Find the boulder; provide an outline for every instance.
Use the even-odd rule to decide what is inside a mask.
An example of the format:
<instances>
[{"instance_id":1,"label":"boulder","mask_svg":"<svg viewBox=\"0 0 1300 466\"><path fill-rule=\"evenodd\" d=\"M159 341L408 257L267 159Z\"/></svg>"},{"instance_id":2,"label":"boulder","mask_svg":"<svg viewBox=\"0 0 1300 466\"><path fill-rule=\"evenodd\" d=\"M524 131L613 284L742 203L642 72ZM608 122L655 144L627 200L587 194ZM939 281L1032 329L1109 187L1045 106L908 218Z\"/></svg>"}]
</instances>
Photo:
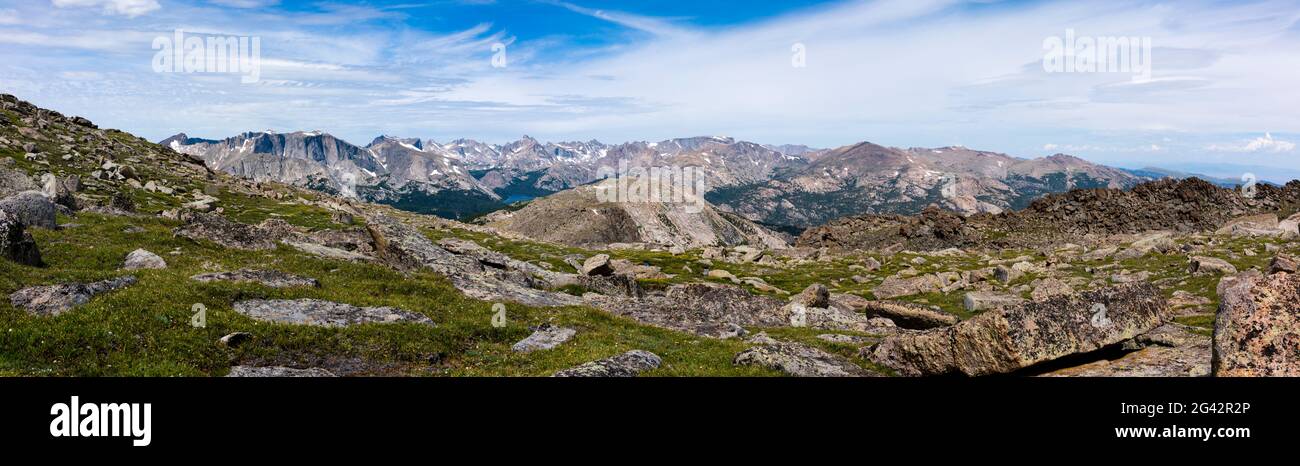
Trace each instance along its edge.
<instances>
[{"instance_id":1,"label":"boulder","mask_svg":"<svg viewBox=\"0 0 1300 466\"><path fill-rule=\"evenodd\" d=\"M1216 234L1238 236L1271 236L1280 234L1283 232L1278 229L1279 225L1279 221L1276 214L1269 213L1239 217L1228 222L1215 231Z\"/></svg>"},{"instance_id":2,"label":"boulder","mask_svg":"<svg viewBox=\"0 0 1300 466\"><path fill-rule=\"evenodd\" d=\"M614 274L614 269L611 263L609 254L598 254L586 259L583 263L580 272L585 275L592 276L607 276Z\"/></svg>"},{"instance_id":3,"label":"boulder","mask_svg":"<svg viewBox=\"0 0 1300 466\"><path fill-rule=\"evenodd\" d=\"M1300 376L1300 275L1281 272L1269 276L1255 275L1244 275L1229 283L1220 294L1220 303L1213 338L1212 372L1216 376L1282 376L1291 377Z\"/></svg>"},{"instance_id":4,"label":"boulder","mask_svg":"<svg viewBox=\"0 0 1300 466\"><path fill-rule=\"evenodd\" d=\"M1151 253L1166 253L1176 248L1176 244L1174 241L1170 232L1157 232L1142 237L1133 242L1128 249L1118 257L1121 259L1127 259L1141 257Z\"/></svg>"},{"instance_id":5,"label":"boulder","mask_svg":"<svg viewBox=\"0 0 1300 466\"><path fill-rule=\"evenodd\" d=\"M1240 281L1248 279L1262 277L1264 274L1257 270L1249 270L1233 275L1222 276L1216 286L1216 295L1221 297L1226 293L1228 288Z\"/></svg>"},{"instance_id":6,"label":"boulder","mask_svg":"<svg viewBox=\"0 0 1300 466\"><path fill-rule=\"evenodd\" d=\"M801 304L807 307L826 308L830 306L830 294L828 289L823 284L815 283L806 288L800 293L792 297L791 301Z\"/></svg>"},{"instance_id":7,"label":"boulder","mask_svg":"<svg viewBox=\"0 0 1300 466\"><path fill-rule=\"evenodd\" d=\"M1124 344L1131 351L1116 359L1103 358L1076 366L1053 370L1041 375L1049 377L1201 377L1210 375L1211 337L1190 332L1179 324L1167 323Z\"/></svg>"},{"instance_id":8,"label":"boulder","mask_svg":"<svg viewBox=\"0 0 1300 466\"><path fill-rule=\"evenodd\" d=\"M36 286L20 289L10 295L11 304L16 308L22 308L30 314L40 316L56 316L88 302L94 296L126 287L135 283L137 279L133 276L126 276L90 283L70 283L51 285Z\"/></svg>"},{"instance_id":9,"label":"boulder","mask_svg":"<svg viewBox=\"0 0 1300 466\"><path fill-rule=\"evenodd\" d=\"M237 302L233 305L235 311L257 320L281 323L336 327L347 326L368 323L383 323L406 322L433 325L433 321L424 315L392 307L360 307L346 304L314 299L305 299L291 300L281 299L267 300L255 299Z\"/></svg>"},{"instance_id":10,"label":"boulder","mask_svg":"<svg viewBox=\"0 0 1300 466\"><path fill-rule=\"evenodd\" d=\"M0 210L0 257L20 264L32 266L40 266L42 261L39 249L33 237L26 229L23 223L16 217L3 210Z\"/></svg>"},{"instance_id":11,"label":"boulder","mask_svg":"<svg viewBox=\"0 0 1300 466\"><path fill-rule=\"evenodd\" d=\"M879 299L889 299L923 293L938 292L943 288L943 284L936 275L922 275L917 277L907 278L888 277L873 289L873 295Z\"/></svg>"},{"instance_id":12,"label":"boulder","mask_svg":"<svg viewBox=\"0 0 1300 466\"><path fill-rule=\"evenodd\" d=\"M199 213L193 215L189 222L173 231L174 235L195 240L208 240L226 247L247 250L267 250L274 249L278 241L290 237L294 228L280 219L269 219L258 225L250 225L232 221L217 213Z\"/></svg>"},{"instance_id":13,"label":"boulder","mask_svg":"<svg viewBox=\"0 0 1300 466\"><path fill-rule=\"evenodd\" d=\"M740 352L734 358L732 363L738 366L751 365L777 370L791 376L802 377L844 377L865 376L870 374L853 363L841 357L827 353L819 349L797 343L773 341L769 343L758 345Z\"/></svg>"},{"instance_id":14,"label":"boulder","mask_svg":"<svg viewBox=\"0 0 1300 466\"><path fill-rule=\"evenodd\" d=\"M136 249L127 255L124 261L123 270L154 269L165 269L167 265L164 259L157 255L144 249Z\"/></svg>"},{"instance_id":15,"label":"boulder","mask_svg":"<svg viewBox=\"0 0 1300 466\"><path fill-rule=\"evenodd\" d=\"M530 335L524 339L517 342L511 347L514 352L527 353L534 351L551 349L569 340L576 334L576 330L570 328L558 327L548 324L544 324L539 327Z\"/></svg>"},{"instance_id":16,"label":"boulder","mask_svg":"<svg viewBox=\"0 0 1300 466\"><path fill-rule=\"evenodd\" d=\"M1295 274L1298 269L1297 263L1295 259L1287 255L1279 253L1273 257L1269 265L1269 274L1273 274L1283 272L1291 274Z\"/></svg>"},{"instance_id":17,"label":"boulder","mask_svg":"<svg viewBox=\"0 0 1300 466\"><path fill-rule=\"evenodd\" d=\"M1031 299L1035 301L1041 301L1059 295L1065 295L1073 293L1072 287L1063 281L1058 279L1049 277L1038 280L1032 284Z\"/></svg>"},{"instance_id":18,"label":"boulder","mask_svg":"<svg viewBox=\"0 0 1300 466\"><path fill-rule=\"evenodd\" d=\"M241 269L236 271L200 274L192 276L193 280L206 283L220 281L256 283L273 288L308 287L320 287L319 282L314 279L290 274L275 270L251 269Z\"/></svg>"},{"instance_id":19,"label":"boulder","mask_svg":"<svg viewBox=\"0 0 1300 466\"><path fill-rule=\"evenodd\" d=\"M8 212L15 217L27 227L36 227L50 229L57 228L56 214L57 210L53 201L38 191L25 191L0 200L0 209Z\"/></svg>"},{"instance_id":20,"label":"boulder","mask_svg":"<svg viewBox=\"0 0 1300 466\"><path fill-rule=\"evenodd\" d=\"M660 367L662 361L660 357L650 352L642 350L633 350L607 358L582 364L574 367L556 372L553 377L634 377L645 371L651 370Z\"/></svg>"},{"instance_id":21,"label":"boulder","mask_svg":"<svg viewBox=\"0 0 1300 466\"><path fill-rule=\"evenodd\" d=\"M740 253L739 262L746 263L755 262L764 256L765 252L763 249L744 245L733 248L738 253Z\"/></svg>"},{"instance_id":22,"label":"boulder","mask_svg":"<svg viewBox=\"0 0 1300 466\"><path fill-rule=\"evenodd\" d=\"M789 292L766 283L762 278L756 277L743 277L739 279L742 284L748 285L753 287L760 292L781 294L784 295L789 295Z\"/></svg>"},{"instance_id":23,"label":"boulder","mask_svg":"<svg viewBox=\"0 0 1300 466\"><path fill-rule=\"evenodd\" d=\"M351 251L321 245L313 243L285 240L283 243L302 252L322 258L348 261L359 262L366 262L376 260L373 257L363 254Z\"/></svg>"},{"instance_id":24,"label":"boulder","mask_svg":"<svg viewBox=\"0 0 1300 466\"><path fill-rule=\"evenodd\" d=\"M1023 272L1003 265L998 265L994 271L994 276L996 280L1004 284L1007 284L1015 280L1023 275Z\"/></svg>"},{"instance_id":25,"label":"boulder","mask_svg":"<svg viewBox=\"0 0 1300 466\"><path fill-rule=\"evenodd\" d=\"M549 284L554 288L560 288L570 285L575 285L587 291L609 296L618 296L634 298L642 298L645 293L636 279L630 275L618 274L607 276L591 276L571 274L565 274L554 277Z\"/></svg>"},{"instance_id":26,"label":"boulder","mask_svg":"<svg viewBox=\"0 0 1300 466\"><path fill-rule=\"evenodd\" d=\"M735 275L728 271L723 269L712 269L705 275L711 278L715 278L724 279L731 281L734 283L739 283L739 279Z\"/></svg>"},{"instance_id":27,"label":"boulder","mask_svg":"<svg viewBox=\"0 0 1300 466\"><path fill-rule=\"evenodd\" d=\"M665 279L670 277L658 267L646 264L637 264L627 260L618 259L609 261L610 266L614 269L615 274L622 274L629 275L638 279Z\"/></svg>"},{"instance_id":28,"label":"boulder","mask_svg":"<svg viewBox=\"0 0 1300 466\"><path fill-rule=\"evenodd\" d=\"M1212 257L1200 256L1193 256L1189 258L1189 273L1198 274L1220 274L1229 275L1237 273L1237 269L1233 265L1222 259Z\"/></svg>"},{"instance_id":29,"label":"boulder","mask_svg":"<svg viewBox=\"0 0 1300 466\"><path fill-rule=\"evenodd\" d=\"M397 219L382 215L377 215L367 218L367 228L374 241L377 256L384 263L399 270L412 271L424 268L447 275L469 271L477 273L483 270L479 261L470 256L458 255L436 245L427 237L417 229L403 223Z\"/></svg>"},{"instance_id":30,"label":"boulder","mask_svg":"<svg viewBox=\"0 0 1300 466\"><path fill-rule=\"evenodd\" d=\"M1014 305L1024 301L1020 297L1008 294L993 292L978 292L967 292L962 302L965 309L972 312L981 311Z\"/></svg>"},{"instance_id":31,"label":"boulder","mask_svg":"<svg viewBox=\"0 0 1300 466\"><path fill-rule=\"evenodd\" d=\"M926 329L949 326L955 324L959 321L957 316L941 311L935 310L922 305L902 302L880 301L866 301L857 309L869 317L880 317L889 319L899 327L910 329Z\"/></svg>"},{"instance_id":32,"label":"boulder","mask_svg":"<svg viewBox=\"0 0 1300 466\"><path fill-rule=\"evenodd\" d=\"M37 190L41 188L24 171L14 168L14 161L9 157L0 158L0 198L4 198L21 192Z\"/></svg>"},{"instance_id":33,"label":"boulder","mask_svg":"<svg viewBox=\"0 0 1300 466\"><path fill-rule=\"evenodd\" d=\"M1277 229L1285 234L1300 234L1300 213L1296 213L1278 222Z\"/></svg>"},{"instance_id":34,"label":"boulder","mask_svg":"<svg viewBox=\"0 0 1300 466\"><path fill-rule=\"evenodd\" d=\"M990 311L949 327L924 331L901 333L887 337L878 344L863 350L863 355L872 361L907 376L962 374L970 376L1006 373L1075 354L1086 353L1131 339L1162 324L1167 308L1166 301L1159 289L1149 284L1131 284L1056 297L1040 302L1026 302Z\"/></svg>"}]
</instances>

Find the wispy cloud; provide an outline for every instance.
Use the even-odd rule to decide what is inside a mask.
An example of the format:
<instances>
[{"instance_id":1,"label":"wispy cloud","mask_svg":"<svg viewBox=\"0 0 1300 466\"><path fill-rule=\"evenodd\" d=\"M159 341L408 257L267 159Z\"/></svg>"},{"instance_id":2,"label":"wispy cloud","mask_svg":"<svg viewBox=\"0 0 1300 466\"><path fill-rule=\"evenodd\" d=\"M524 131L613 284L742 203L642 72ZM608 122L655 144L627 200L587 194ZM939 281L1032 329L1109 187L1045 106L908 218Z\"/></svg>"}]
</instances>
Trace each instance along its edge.
<instances>
[{"instance_id":1,"label":"wispy cloud","mask_svg":"<svg viewBox=\"0 0 1300 466\"><path fill-rule=\"evenodd\" d=\"M53 5L60 8L78 8L89 7L100 8L106 14L115 14L134 18L160 9L161 5L155 0L51 0Z\"/></svg>"},{"instance_id":2,"label":"wispy cloud","mask_svg":"<svg viewBox=\"0 0 1300 466\"><path fill-rule=\"evenodd\" d=\"M738 23L715 24L715 17L663 13L650 2L636 7L637 13L594 8L596 2L553 0L537 3L413 0L407 4L327 2L303 4L257 0L171 0L138 14L149 1L53 0L61 9L14 5L0 11L0 87L33 100L156 138L182 130L214 138L250 129L324 129L361 142L381 133L440 138L469 137L499 141L526 133L545 139L641 140L700 134L726 134L751 141L832 147L864 140L899 146L965 145L1028 156L1063 151L1105 162L1142 166L1189 159L1258 158L1300 167L1300 162L1270 155L1293 152L1300 133L1300 94L1292 84L1300 81L1300 18L1293 1L1136 3L1118 0L1010 2L942 0L872 0L825 4ZM149 39L173 30L259 36L263 45L263 82L245 86L227 76L151 73ZM1048 72L1042 66L1044 38L1062 35L1068 28L1089 36L1150 36L1154 45L1152 79L1135 82L1129 74ZM600 29L629 32L591 40L590 17L604 22ZM506 45L508 67L491 66L496 44ZM480 15L437 15L450 7L468 8ZM803 67L791 66L796 43L804 53ZM94 87L85 73L97 73L106 82ZM566 18L587 28L554 26Z\"/></svg>"},{"instance_id":3,"label":"wispy cloud","mask_svg":"<svg viewBox=\"0 0 1300 466\"><path fill-rule=\"evenodd\" d=\"M542 0L542 2L562 7L571 11L634 29L662 36L673 36L677 37L693 35L689 29L673 24L671 21L659 18L622 12L588 8L560 0Z\"/></svg>"}]
</instances>

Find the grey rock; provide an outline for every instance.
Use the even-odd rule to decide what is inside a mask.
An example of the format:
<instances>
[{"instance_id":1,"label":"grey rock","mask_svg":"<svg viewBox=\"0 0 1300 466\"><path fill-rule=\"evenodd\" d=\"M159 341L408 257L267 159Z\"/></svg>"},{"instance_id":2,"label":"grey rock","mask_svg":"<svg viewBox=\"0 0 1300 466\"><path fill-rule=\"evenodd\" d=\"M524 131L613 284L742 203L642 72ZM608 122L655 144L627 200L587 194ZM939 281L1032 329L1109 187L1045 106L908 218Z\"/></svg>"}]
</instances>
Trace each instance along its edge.
<instances>
[{"instance_id":1,"label":"grey rock","mask_svg":"<svg viewBox=\"0 0 1300 466\"><path fill-rule=\"evenodd\" d=\"M479 273L484 269L477 259L469 256L455 254L435 244L417 229L405 224L399 220L385 215L375 215L367 218L367 227L375 243L376 253L380 260L396 269L409 271L426 269L449 276L466 272Z\"/></svg>"},{"instance_id":2,"label":"grey rock","mask_svg":"<svg viewBox=\"0 0 1300 466\"><path fill-rule=\"evenodd\" d=\"M1125 354L1117 359L1102 359L1071 367L1054 370L1041 375L1048 377L1198 377L1209 376L1211 369L1211 338L1189 332L1177 324L1165 324L1145 334L1138 336L1131 341L1134 351Z\"/></svg>"},{"instance_id":3,"label":"grey rock","mask_svg":"<svg viewBox=\"0 0 1300 466\"><path fill-rule=\"evenodd\" d=\"M43 264L38 246L30 233L26 231L25 227L16 216L11 215L6 211L0 209L0 257L23 265L38 266Z\"/></svg>"},{"instance_id":4,"label":"grey rock","mask_svg":"<svg viewBox=\"0 0 1300 466\"><path fill-rule=\"evenodd\" d=\"M13 167L14 163L12 158L0 158L0 198L4 198L22 192L36 190L41 188L26 173Z\"/></svg>"},{"instance_id":5,"label":"grey rock","mask_svg":"<svg viewBox=\"0 0 1300 466\"><path fill-rule=\"evenodd\" d=\"M1189 273L1198 274L1220 274L1229 275L1237 273L1237 269L1233 265L1222 259L1212 257L1200 256L1193 256L1189 258Z\"/></svg>"},{"instance_id":6,"label":"grey rock","mask_svg":"<svg viewBox=\"0 0 1300 466\"><path fill-rule=\"evenodd\" d=\"M990 311L949 327L918 332L902 333L887 337L878 344L863 351L864 357L906 376L961 374L973 376L1010 372L1070 355L1090 352L1134 338L1162 324L1167 312L1167 303L1160 290L1151 284L1130 284L1056 297L1040 302L1028 302Z\"/></svg>"},{"instance_id":7,"label":"grey rock","mask_svg":"<svg viewBox=\"0 0 1300 466\"><path fill-rule=\"evenodd\" d=\"M928 329L949 326L958 323L958 316L917 304L900 302L880 301L871 301L863 300L857 309L869 317L881 317L889 319L898 326L909 329Z\"/></svg>"},{"instance_id":8,"label":"grey rock","mask_svg":"<svg viewBox=\"0 0 1300 466\"><path fill-rule=\"evenodd\" d=\"M306 287L320 287L319 282L314 279L295 275L275 270L253 269L241 269L236 271L200 274L192 276L191 279L201 282L229 281L234 282L250 282L273 288Z\"/></svg>"},{"instance_id":9,"label":"grey rock","mask_svg":"<svg viewBox=\"0 0 1300 466\"><path fill-rule=\"evenodd\" d=\"M1023 272L1003 265L1000 265L995 268L994 275L995 279L1004 284L1007 284L1023 275Z\"/></svg>"},{"instance_id":10,"label":"grey rock","mask_svg":"<svg viewBox=\"0 0 1300 466\"><path fill-rule=\"evenodd\" d=\"M576 334L576 330L569 328L552 326L547 323L539 328L526 338L512 345L512 350L516 352L527 353L539 350L544 350L551 349L569 340Z\"/></svg>"},{"instance_id":11,"label":"grey rock","mask_svg":"<svg viewBox=\"0 0 1300 466\"><path fill-rule=\"evenodd\" d=\"M556 372L553 377L634 377L645 371L651 370L660 367L662 361L660 357L650 352L642 350L632 350L622 354L599 360L586 363Z\"/></svg>"},{"instance_id":12,"label":"grey rock","mask_svg":"<svg viewBox=\"0 0 1300 466\"><path fill-rule=\"evenodd\" d=\"M1067 295L1073 293L1073 288L1068 284L1061 280L1048 277L1036 281L1032 285L1031 299L1035 301L1042 301L1058 295Z\"/></svg>"},{"instance_id":13,"label":"grey rock","mask_svg":"<svg viewBox=\"0 0 1300 466\"><path fill-rule=\"evenodd\" d=\"M800 344L787 342L773 342L752 347L737 354L733 360L734 365L753 365L780 371L788 375L799 377L849 377L870 375L865 370L849 361L816 348Z\"/></svg>"},{"instance_id":14,"label":"grey rock","mask_svg":"<svg viewBox=\"0 0 1300 466\"><path fill-rule=\"evenodd\" d=\"M1220 377L1300 376L1300 276L1283 272L1265 276L1258 274L1242 275L1227 284L1220 294L1220 304L1215 323L1212 365L1213 375Z\"/></svg>"},{"instance_id":15,"label":"grey rock","mask_svg":"<svg viewBox=\"0 0 1300 466\"><path fill-rule=\"evenodd\" d=\"M936 275L922 275L917 277L905 278L888 277L879 285L874 288L872 293L877 299L891 299L899 297L923 293L940 291L944 285Z\"/></svg>"},{"instance_id":16,"label":"grey rock","mask_svg":"<svg viewBox=\"0 0 1300 466\"><path fill-rule=\"evenodd\" d=\"M250 225L231 221L217 213L201 213L193 215L189 222L173 231L174 235L195 240L208 240L226 247L247 250L267 250L274 249L278 241L293 236L294 228L285 221L277 219L269 219L258 225Z\"/></svg>"},{"instance_id":17,"label":"grey rock","mask_svg":"<svg viewBox=\"0 0 1300 466\"><path fill-rule=\"evenodd\" d=\"M823 285L819 283L815 283L805 288L802 292L792 298L792 302L796 302L808 307L823 308L829 307L830 299L830 294L828 289Z\"/></svg>"},{"instance_id":18,"label":"grey rock","mask_svg":"<svg viewBox=\"0 0 1300 466\"><path fill-rule=\"evenodd\" d=\"M36 227L50 229L57 229L56 215L57 211L53 202L38 191L25 191L0 200L0 210L6 211L15 216L27 227Z\"/></svg>"},{"instance_id":19,"label":"grey rock","mask_svg":"<svg viewBox=\"0 0 1300 466\"><path fill-rule=\"evenodd\" d=\"M466 249L462 255L435 244L418 229L386 215L372 215L367 218L367 228L371 234L379 260L399 270L408 271L423 269L446 275L455 287L471 298L487 301L508 301L534 306L552 306L575 305L582 303L582 298L551 290L551 283L560 280L562 275L537 266L506 258L503 254L494 261L505 262L504 267L484 262L483 256Z\"/></svg>"},{"instance_id":20,"label":"grey rock","mask_svg":"<svg viewBox=\"0 0 1300 466\"><path fill-rule=\"evenodd\" d=\"M580 271L582 274L592 276L605 276L614 274L614 269L610 261L610 256L606 254L598 254L588 258L584 261Z\"/></svg>"},{"instance_id":21,"label":"grey rock","mask_svg":"<svg viewBox=\"0 0 1300 466\"><path fill-rule=\"evenodd\" d=\"M1273 274L1281 272L1292 274L1296 273L1298 269L1297 263L1295 259L1285 254L1276 254L1270 262L1268 274Z\"/></svg>"},{"instance_id":22,"label":"grey rock","mask_svg":"<svg viewBox=\"0 0 1300 466\"><path fill-rule=\"evenodd\" d=\"M1014 305L1024 301L1019 297L1007 294L994 292L968 292L963 299L963 305L967 311L981 311Z\"/></svg>"},{"instance_id":23,"label":"grey rock","mask_svg":"<svg viewBox=\"0 0 1300 466\"><path fill-rule=\"evenodd\" d=\"M323 258L357 262L363 262L374 261L375 258L364 254L307 242L285 240L281 242L287 245L307 254Z\"/></svg>"},{"instance_id":24,"label":"grey rock","mask_svg":"<svg viewBox=\"0 0 1300 466\"><path fill-rule=\"evenodd\" d=\"M283 299L269 300L256 299L237 302L233 305L235 311L258 320L281 323L336 327L370 323L384 323L407 322L433 325L432 320L423 315L392 307L360 307L346 304L314 299L287 300Z\"/></svg>"},{"instance_id":25,"label":"grey rock","mask_svg":"<svg viewBox=\"0 0 1300 466\"><path fill-rule=\"evenodd\" d=\"M67 283L63 284L35 286L21 289L10 295L11 304L16 308L21 308L31 314L41 316L56 316L90 301L92 297L129 286L136 282L136 276L125 276L91 283Z\"/></svg>"},{"instance_id":26,"label":"grey rock","mask_svg":"<svg viewBox=\"0 0 1300 466\"><path fill-rule=\"evenodd\" d=\"M165 269L167 265L164 259L157 255L149 251L142 249L136 249L127 255L124 261L123 270L129 270L152 269Z\"/></svg>"}]
</instances>

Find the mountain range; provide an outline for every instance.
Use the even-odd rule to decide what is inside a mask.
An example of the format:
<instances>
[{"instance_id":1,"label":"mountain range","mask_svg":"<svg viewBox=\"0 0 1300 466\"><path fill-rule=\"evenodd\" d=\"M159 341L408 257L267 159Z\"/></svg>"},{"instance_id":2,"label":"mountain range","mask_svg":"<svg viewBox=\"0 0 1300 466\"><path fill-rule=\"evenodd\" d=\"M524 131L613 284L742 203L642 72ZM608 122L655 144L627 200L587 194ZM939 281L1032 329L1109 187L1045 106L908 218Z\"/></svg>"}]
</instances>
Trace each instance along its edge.
<instances>
[{"instance_id":1,"label":"mountain range","mask_svg":"<svg viewBox=\"0 0 1300 466\"><path fill-rule=\"evenodd\" d=\"M1031 159L959 147L900 149L865 142L833 149L818 149L800 145L766 145L719 136L680 138L656 142L637 141L612 145L599 142L541 142L528 136L506 144L490 144L465 138L448 142L383 136L362 147L318 131L285 133L250 132L220 140L190 138L182 133L161 141L162 145L203 159L211 168L260 181L277 181L450 218L468 218L523 201L588 184L621 167L702 166L708 189L705 198L720 209L756 222L793 233L844 216L872 213L915 213L932 204L964 214L1020 209L1044 194L1078 188L1102 187L1126 189L1162 173L1124 171L1063 154Z\"/></svg>"}]
</instances>

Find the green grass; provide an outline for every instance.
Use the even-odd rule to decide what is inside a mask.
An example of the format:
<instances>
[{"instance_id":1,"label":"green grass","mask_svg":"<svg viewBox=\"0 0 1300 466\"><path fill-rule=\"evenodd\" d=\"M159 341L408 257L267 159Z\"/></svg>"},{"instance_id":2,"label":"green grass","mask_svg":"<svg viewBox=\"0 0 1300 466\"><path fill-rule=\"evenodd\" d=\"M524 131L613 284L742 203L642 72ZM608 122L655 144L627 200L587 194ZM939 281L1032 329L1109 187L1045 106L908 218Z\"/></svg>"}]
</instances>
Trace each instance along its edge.
<instances>
[{"instance_id":1,"label":"green grass","mask_svg":"<svg viewBox=\"0 0 1300 466\"><path fill-rule=\"evenodd\" d=\"M466 298L441 277L427 272L404 275L381 266L317 259L284 247L271 251L236 251L172 236L170 230L178 224L157 218L127 218L84 213L75 219L63 219L80 225L60 231L32 230L48 266L37 268L0 261L0 293L7 294L26 286L101 279L128 274L117 270L125 254L138 247L154 251L169 261L168 269L132 272L140 281L131 287L95 297L90 303L55 317L35 317L0 302L0 373L12 375L116 376L223 375L231 364L323 365L350 364L369 374L452 375L490 376L503 375L544 376L560 369L634 349L650 350L664 358L664 366L646 375L776 375L767 369L731 366L730 360L748 344L735 340L715 340L647 326L586 307L538 308L507 304L507 326L498 328L491 326L491 303ZM372 324L334 329L258 322L232 311L234 301L255 298L317 298L365 306L395 306L425 314L437 323L436 327L414 324ZM243 267L271 268L319 279L321 288L270 289L256 284L200 283L187 278L194 274ZM530 333L529 327L549 322L579 329L577 337L557 349L522 355L511 352L509 346ZM238 330L253 333L253 340L231 350L215 343L221 336ZM207 328L193 328L189 322L195 302L207 307ZM141 233L123 233L130 224L146 229Z\"/></svg>"},{"instance_id":2,"label":"green grass","mask_svg":"<svg viewBox=\"0 0 1300 466\"><path fill-rule=\"evenodd\" d=\"M1212 331L1214 327L1216 316L1215 314L1197 314L1199 315L1181 316L1174 319L1177 323L1193 327L1192 332L1208 336L1212 336Z\"/></svg>"}]
</instances>

